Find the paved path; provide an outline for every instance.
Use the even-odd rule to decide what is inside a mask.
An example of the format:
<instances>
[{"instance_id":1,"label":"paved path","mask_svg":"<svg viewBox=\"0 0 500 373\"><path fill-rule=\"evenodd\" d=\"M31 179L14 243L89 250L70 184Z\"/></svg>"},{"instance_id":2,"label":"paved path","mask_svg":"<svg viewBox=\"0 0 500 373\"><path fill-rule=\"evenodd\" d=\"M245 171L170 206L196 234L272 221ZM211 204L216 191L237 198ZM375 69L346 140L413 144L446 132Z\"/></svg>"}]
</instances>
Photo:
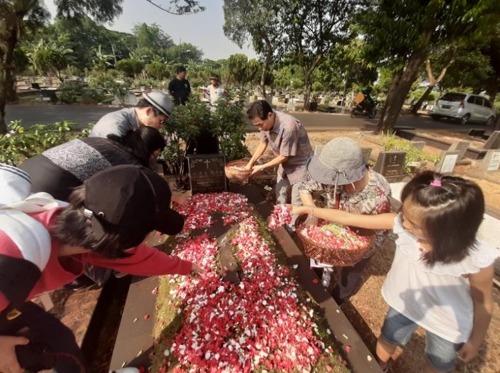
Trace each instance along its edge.
<instances>
[{"instance_id":1,"label":"paved path","mask_svg":"<svg viewBox=\"0 0 500 373\"><path fill-rule=\"evenodd\" d=\"M35 124L42 124L53 123L57 121L68 120L75 122L79 128L84 128L87 124L97 122L101 117L107 113L119 109L112 107L84 106L66 105L8 105L6 108L6 116L7 122L19 119L27 126ZM351 118L347 115L319 113L294 113L293 115L302 121L309 131L350 130L372 129L376 128L377 118L371 120L367 118ZM398 118L397 126L409 126L421 129L434 129L447 130L453 132L468 132L470 128L484 128L484 125L473 124L459 125L455 123L445 122L436 122L428 117L417 117L409 115ZM249 124L247 131L258 131L255 127Z\"/></svg>"}]
</instances>

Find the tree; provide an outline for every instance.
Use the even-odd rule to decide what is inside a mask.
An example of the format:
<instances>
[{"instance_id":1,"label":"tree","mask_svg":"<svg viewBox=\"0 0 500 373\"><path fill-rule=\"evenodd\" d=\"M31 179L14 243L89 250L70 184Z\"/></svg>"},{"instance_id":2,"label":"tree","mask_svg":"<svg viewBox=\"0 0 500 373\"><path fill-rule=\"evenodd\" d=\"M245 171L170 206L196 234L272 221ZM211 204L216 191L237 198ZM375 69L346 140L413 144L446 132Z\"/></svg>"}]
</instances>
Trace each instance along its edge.
<instances>
[{"instance_id":1,"label":"tree","mask_svg":"<svg viewBox=\"0 0 500 373\"><path fill-rule=\"evenodd\" d=\"M0 32L0 134L6 133L7 129L5 121L5 108L8 98L12 99L15 97L14 84L14 68L13 63L14 51L20 40L28 28L35 28L41 26L48 19L48 12L46 11L42 0L31 0L21 1L16 0L12 1L4 1L0 2L0 23L1 27ZM58 16L64 17L77 18L81 17L86 14L101 22L107 22L111 20L122 11L121 5L124 0L102 0L98 1L90 0L67 0L65 1L57 1L58 11Z\"/></svg>"},{"instance_id":2,"label":"tree","mask_svg":"<svg viewBox=\"0 0 500 373\"><path fill-rule=\"evenodd\" d=\"M179 64L186 64L191 61L201 62L203 55L203 51L197 47L192 44L188 43L180 43L182 44L175 45L168 48L165 52L165 54L167 61L174 61Z\"/></svg>"},{"instance_id":3,"label":"tree","mask_svg":"<svg viewBox=\"0 0 500 373\"><path fill-rule=\"evenodd\" d=\"M336 1L326 0L292 1L286 0L274 1L279 3L279 29L284 35L284 40L280 47L285 51L292 54L303 71L305 88L304 107L308 108L312 82L312 75L324 58L335 46L339 42L348 38L349 32L348 26L357 1L353 0Z\"/></svg>"},{"instance_id":4,"label":"tree","mask_svg":"<svg viewBox=\"0 0 500 373\"><path fill-rule=\"evenodd\" d=\"M154 23L148 26L145 22L134 26L132 32L135 36L138 49L148 49L154 51L165 49L172 47L174 44L170 36L165 33L157 23Z\"/></svg>"},{"instance_id":5,"label":"tree","mask_svg":"<svg viewBox=\"0 0 500 373\"><path fill-rule=\"evenodd\" d=\"M232 82L238 84L242 88L247 84L249 80L248 73L249 73L248 58L245 54L234 54L229 57L228 64L229 76Z\"/></svg>"},{"instance_id":6,"label":"tree","mask_svg":"<svg viewBox=\"0 0 500 373\"><path fill-rule=\"evenodd\" d=\"M359 26L365 37L366 46L365 51L370 62L389 68L393 74L390 88L378 124L377 131L387 132L393 127L399 115L402 106L413 83L419 74L420 68L426 59L432 46L443 45L452 45L464 35L474 38L482 33L487 34L498 22L500 11L500 3L496 0L476 0L472 1L456 0L378 0L364 8L359 17Z\"/></svg>"},{"instance_id":7,"label":"tree","mask_svg":"<svg viewBox=\"0 0 500 373\"><path fill-rule=\"evenodd\" d=\"M278 58L283 37L283 33L278 26L278 19L277 2L270 0L224 0L223 6L225 23L223 27L224 33L227 37L241 48L250 39L254 49L261 56L262 66L260 80L260 86L263 96L267 98L265 86L266 78L271 63Z\"/></svg>"},{"instance_id":8,"label":"tree","mask_svg":"<svg viewBox=\"0 0 500 373\"><path fill-rule=\"evenodd\" d=\"M165 64L158 61L154 61L144 67L146 72L151 78L159 80L164 79L168 74L168 70L166 65Z\"/></svg>"},{"instance_id":9,"label":"tree","mask_svg":"<svg viewBox=\"0 0 500 373\"><path fill-rule=\"evenodd\" d=\"M63 52L53 49L44 49L37 52L36 58L39 64L41 71L46 74L54 74L61 82L65 80L62 77L61 72L67 67L68 61L65 56Z\"/></svg>"},{"instance_id":10,"label":"tree","mask_svg":"<svg viewBox=\"0 0 500 373\"><path fill-rule=\"evenodd\" d=\"M115 67L115 69L122 72L127 76L133 78L134 78L139 74L141 73L144 68L144 64L142 61L135 59L123 59L121 60L116 62Z\"/></svg>"}]
</instances>

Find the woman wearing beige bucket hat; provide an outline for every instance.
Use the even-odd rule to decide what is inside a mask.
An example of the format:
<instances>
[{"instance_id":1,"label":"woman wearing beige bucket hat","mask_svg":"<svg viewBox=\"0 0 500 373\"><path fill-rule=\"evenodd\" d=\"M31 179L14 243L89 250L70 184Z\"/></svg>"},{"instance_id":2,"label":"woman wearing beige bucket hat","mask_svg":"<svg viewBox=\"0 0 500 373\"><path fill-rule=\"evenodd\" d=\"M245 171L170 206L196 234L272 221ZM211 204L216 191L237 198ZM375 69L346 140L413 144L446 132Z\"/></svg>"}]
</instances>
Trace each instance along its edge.
<instances>
[{"instance_id":1,"label":"woman wearing beige bucket hat","mask_svg":"<svg viewBox=\"0 0 500 373\"><path fill-rule=\"evenodd\" d=\"M360 214L377 214L390 212L390 196L391 190L388 182L383 176L369 168L363 156L360 146L352 139L340 137L329 141L324 147L320 154L312 157L307 164L307 174L299 187L299 191L304 208L310 208L315 205L312 194L319 191L326 199L326 207L333 208ZM341 281L333 288L333 296L339 305L354 293L361 280L361 272L365 268L374 252L381 246L386 237L386 231L377 231L377 239L373 249L368 252L365 258L352 267L342 267ZM311 216L307 220L307 224L317 224L317 219ZM325 285L329 285L327 280Z\"/></svg>"}]
</instances>

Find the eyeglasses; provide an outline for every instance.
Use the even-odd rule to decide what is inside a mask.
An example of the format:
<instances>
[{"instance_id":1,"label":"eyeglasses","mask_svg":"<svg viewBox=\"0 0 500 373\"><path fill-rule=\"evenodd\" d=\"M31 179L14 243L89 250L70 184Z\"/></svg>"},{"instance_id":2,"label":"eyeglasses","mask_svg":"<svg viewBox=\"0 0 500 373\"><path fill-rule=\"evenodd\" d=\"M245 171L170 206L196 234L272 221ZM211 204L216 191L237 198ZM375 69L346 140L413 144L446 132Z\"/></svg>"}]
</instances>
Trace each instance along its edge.
<instances>
[{"instance_id":1,"label":"eyeglasses","mask_svg":"<svg viewBox=\"0 0 500 373\"><path fill-rule=\"evenodd\" d=\"M265 121L264 121L257 123L253 123L255 126L260 127L264 126L265 125Z\"/></svg>"},{"instance_id":2,"label":"eyeglasses","mask_svg":"<svg viewBox=\"0 0 500 373\"><path fill-rule=\"evenodd\" d=\"M165 125L167 123L168 119L168 117L165 119L160 120L160 124L163 125Z\"/></svg>"}]
</instances>

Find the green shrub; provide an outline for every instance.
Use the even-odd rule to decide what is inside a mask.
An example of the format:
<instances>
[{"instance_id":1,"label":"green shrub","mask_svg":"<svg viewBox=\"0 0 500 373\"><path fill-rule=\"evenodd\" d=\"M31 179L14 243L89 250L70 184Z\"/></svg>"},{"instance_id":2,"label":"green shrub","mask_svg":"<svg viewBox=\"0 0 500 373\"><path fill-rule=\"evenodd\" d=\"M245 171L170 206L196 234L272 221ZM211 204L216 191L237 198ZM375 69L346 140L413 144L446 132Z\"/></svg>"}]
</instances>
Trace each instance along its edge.
<instances>
[{"instance_id":1,"label":"green shrub","mask_svg":"<svg viewBox=\"0 0 500 373\"><path fill-rule=\"evenodd\" d=\"M186 151L202 130L206 130L218 137L221 151L226 157L226 162L248 156L248 151L244 143L246 122L244 118L242 107L243 101L232 103L228 101L230 97L218 101L215 110L211 111L205 103L200 101L197 97L192 97L185 105L176 106L168 120L164 130L168 139L168 144L162 155L172 173L176 176L176 180L179 187L183 186L183 179L186 172L185 168Z\"/></svg>"},{"instance_id":2,"label":"green shrub","mask_svg":"<svg viewBox=\"0 0 500 373\"><path fill-rule=\"evenodd\" d=\"M71 104L77 102L79 96L81 96L83 90L82 85L76 82L69 82L65 83L61 83L59 87L60 92L59 95L59 100L67 104Z\"/></svg>"},{"instance_id":3,"label":"green shrub","mask_svg":"<svg viewBox=\"0 0 500 373\"><path fill-rule=\"evenodd\" d=\"M399 137L394 134L395 133L391 133L383 136L383 143L385 151L400 151L406 153L405 164L405 170L408 174L412 169L412 165L414 168L418 163L417 169L425 168L427 162L437 163L438 157L428 155L422 150L416 147L409 141L405 139Z\"/></svg>"},{"instance_id":4,"label":"green shrub","mask_svg":"<svg viewBox=\"0 0 500 373\"><path fill-rule=\"evenodd\" d=\"M81 136L81 134L73 131L74 124L68 121L64 121L46 125L40 124L35 125L28 128L21 126L21 121L13 121L8 126L9 130L7 134L0 136L0 163L4 163L14 165L18 165L26 159L37 155L50 148L61 144L73 138Z\"/></svg>"}]
</instances>

